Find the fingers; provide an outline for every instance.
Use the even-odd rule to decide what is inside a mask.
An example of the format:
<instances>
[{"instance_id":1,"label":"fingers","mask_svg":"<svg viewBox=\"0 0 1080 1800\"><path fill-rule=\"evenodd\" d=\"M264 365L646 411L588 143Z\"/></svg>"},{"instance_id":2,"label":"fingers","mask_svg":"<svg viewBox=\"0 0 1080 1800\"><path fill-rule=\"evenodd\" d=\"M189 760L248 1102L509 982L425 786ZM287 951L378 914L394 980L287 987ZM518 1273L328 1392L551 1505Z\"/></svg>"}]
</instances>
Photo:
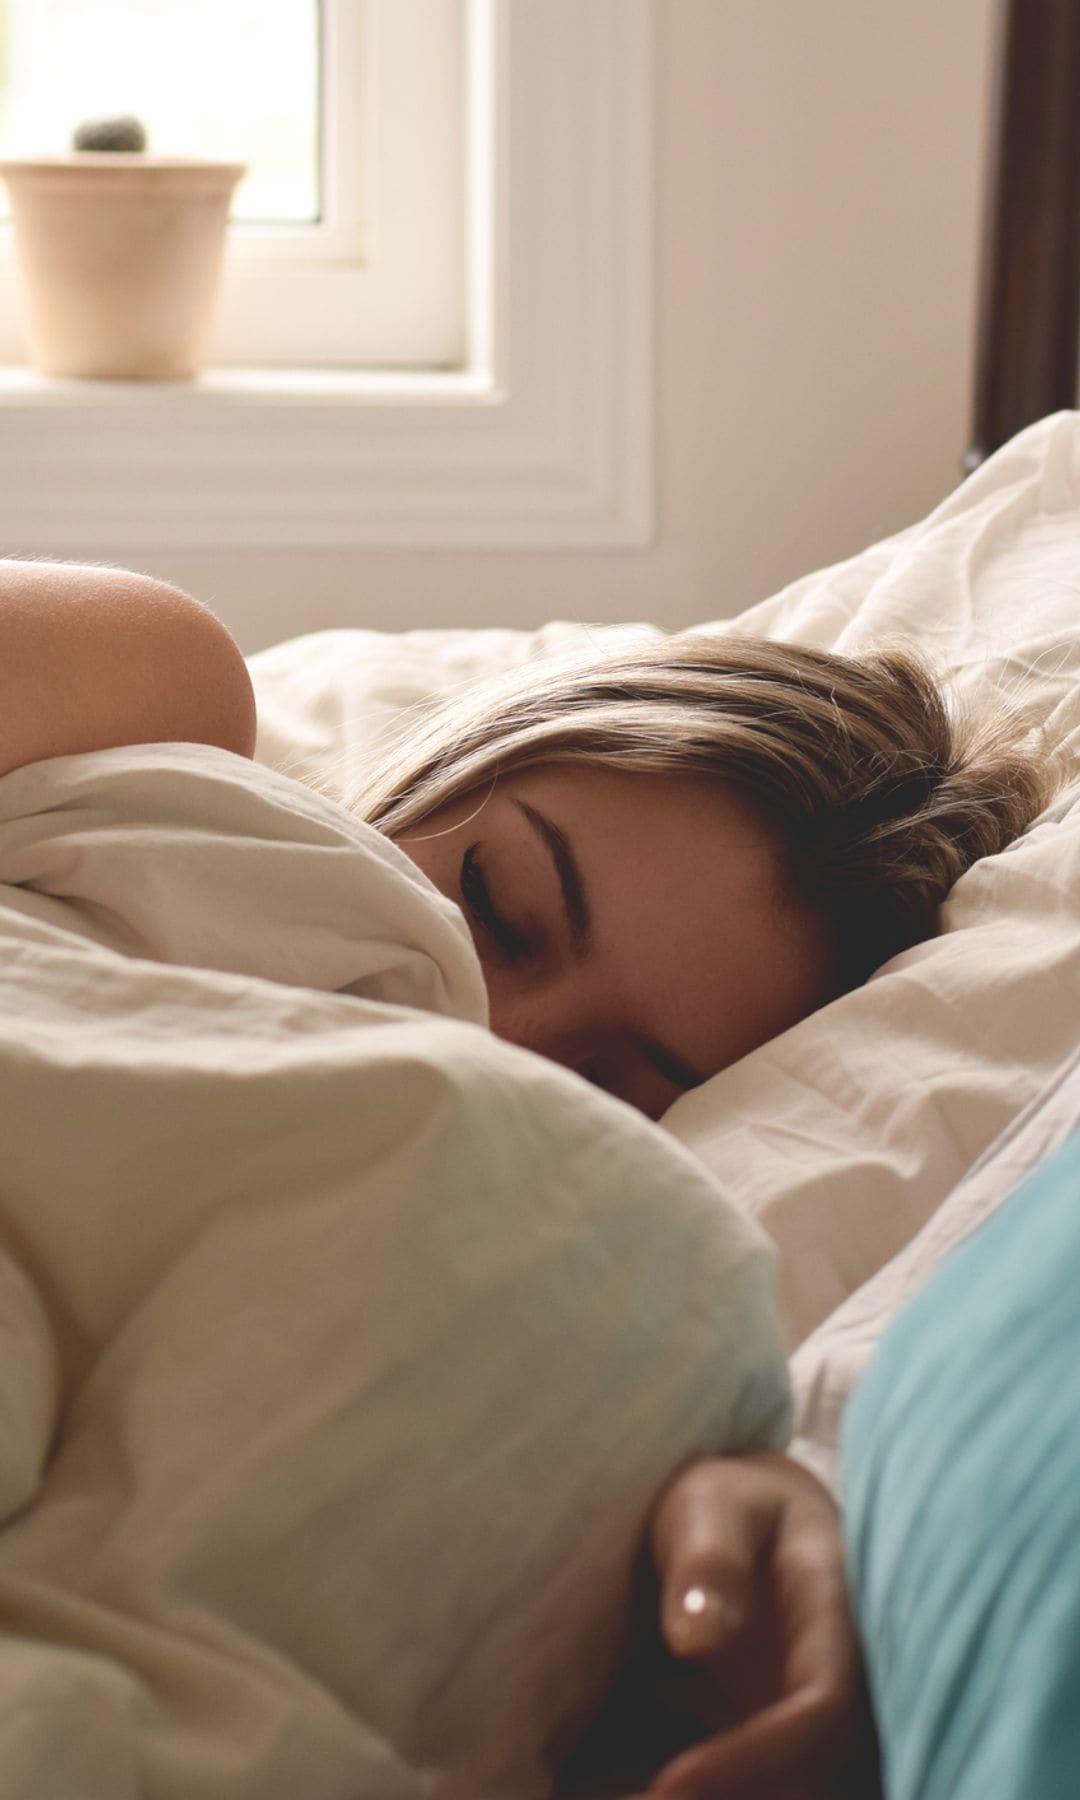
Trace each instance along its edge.
<instances>
[{"instance_id":1,"label":"fingers","mask_svg":"<svg viewBox=\"0 0 1080 1800\"><path fill-rule=\"evenodd\" d=\"M731 1462L701 1461L682 1473L663 1496L654 1515L652 1534L653 1555L661 1578L660 1621L664 1639L673 1654L682 1658L702 1658L719 1653L744 1626L753 1608L755 1571L762 1546L772 1531L776 1504L755 1493L742 1478L743 1471Z\"/></svg>"},{"instance_id":2,"label":"fingers","mask_svg":"<svg viewBox=\"0 0 1080 1800\"><path fill-rule=\"evenodd\" d=\"M656 1776L652 1791L701 1800L822 1795L824 1783L851 1757L866 1712L860 1659L846 1596L841 1542L833 1500L813 1477L783 1456L764 1454L699 1463L682 1474L663 1497L654 1520L653 1548L661 1578L661 1618L665 1640L677 1657L699 1659L717 1684L739 1699L740 1722L680 1755Z\"/></svg>"},{"instance_id":3,"label":"fingers","mask_svg":"<svg viewBox=\"0 0 1080 1800\"><path fill-rule=\"evenodd\" d=\"M833 1504L821 1505L813 1496L787 1502L781 1512L773 1549L771 1577L778 1612L783 1624L783 1686L787 1693L813 1689L816 1683L850 1703L860 1683L861 1661L847 1595L842 1541Z\"/></svg>"},{"instance_id":4,"label":"fingers","mask_svg":"<svg viewBox=\"0 0 1080 1800\"><path fill-rule=\"evenodd\" d=\"M835 1766L838 1759L838 1735L847 1743L850 1731L849 1711L825 1686L803 1689L754 1715L751 1719L681 1754L656 1775L652 1791L672 1796L683 1795L688 1800L734 1800L735 1796L802 1789L812 1793L814 1772L824 1773Z\"/></svg>"}]
</instances>

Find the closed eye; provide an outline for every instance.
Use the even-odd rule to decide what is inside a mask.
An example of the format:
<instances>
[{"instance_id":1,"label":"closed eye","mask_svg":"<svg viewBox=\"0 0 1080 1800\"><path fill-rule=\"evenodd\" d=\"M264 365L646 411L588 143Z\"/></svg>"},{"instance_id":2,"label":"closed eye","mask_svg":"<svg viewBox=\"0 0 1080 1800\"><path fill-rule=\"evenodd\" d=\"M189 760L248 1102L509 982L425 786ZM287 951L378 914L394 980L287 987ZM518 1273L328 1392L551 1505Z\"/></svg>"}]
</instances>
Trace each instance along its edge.
<instances>
[{"instance_id":1,"label":"closed eye","mask_svg":"<svg viewBox=\"0 0 1080 1800\"><path fill-rule=\"evenodd\" d=\"M514 965L532 955L530 941L516 930L500 915L493 902L490 891L477 859L479 844L473 844L466 850L462 862L459 881L461 894L469 917L496 945L503 956Z\"/></svg>"}]
</instances>

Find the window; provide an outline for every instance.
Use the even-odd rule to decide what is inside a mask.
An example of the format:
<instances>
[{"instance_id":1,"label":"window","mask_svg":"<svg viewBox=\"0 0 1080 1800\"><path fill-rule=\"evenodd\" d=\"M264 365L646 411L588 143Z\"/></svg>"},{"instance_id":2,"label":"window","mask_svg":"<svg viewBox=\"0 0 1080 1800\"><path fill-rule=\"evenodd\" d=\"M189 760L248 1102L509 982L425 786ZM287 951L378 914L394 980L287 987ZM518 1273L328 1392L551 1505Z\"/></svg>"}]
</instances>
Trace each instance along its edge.
<instances>
[{"instance_id":1,"label":"window","mask_svg":"<svg viewBox=\"0 0 1080 1800\"><path fill-rule=\"evenodd\" d=\"M0 137L15 155L66 150L74 125L84 118L134 112L148 127L152 152L239 158L250 168L237 193L212 361L225 366L460 368L467 357L465 276L466 46L482 7L472 0L224 0L0 0ZM0 289L0 362L20 355L8 229Z\"/></svg>"},{"instance_id":2,"label":"window","mask_svg":"<svg viewBox=\"0 0 1080 1800\"><path fill-rule=\"evenodd\" d=\"M49 383L0 367L0 545L6 554L101 556L145 564L162 547L188 551L635 547L648 541L652 528L653 0L461 0L347 0L326 17L375 26L364 82L396 47L397 66L416 50L435 15L464 35L467 130L464 157L464 357L451 342L440 365L365 367L335 351L334 365L217 368L193 384ZM405 108L390 134L410 145L414 117ZM433 231L439 223L433 189L413 180L426 199ZM283 278L266 287L275 306L290 286ZM375 216L371 261L379 260L381 220ZM243 338L234 343L237 362L254 363ZM381 144L375 186L387 191Z\"/></svg>"},{"instance_id":3,"label":"window","mask_svg":"<svg viewBox=\"0 0 1080 1800\"><path fill-rule=\"evenodd\" d=\"M249 173L237 194L233 216L246 222L314 224L321 214L320 96L323 7L311 0L157 0L0 0L0 20L6 52L0 98L0 134L10 154L60 153L69 147L73 127L84 118L137 114L149 131L149 148L161 154L194 155L248 161Z\"/></svg>"}]
</instances>

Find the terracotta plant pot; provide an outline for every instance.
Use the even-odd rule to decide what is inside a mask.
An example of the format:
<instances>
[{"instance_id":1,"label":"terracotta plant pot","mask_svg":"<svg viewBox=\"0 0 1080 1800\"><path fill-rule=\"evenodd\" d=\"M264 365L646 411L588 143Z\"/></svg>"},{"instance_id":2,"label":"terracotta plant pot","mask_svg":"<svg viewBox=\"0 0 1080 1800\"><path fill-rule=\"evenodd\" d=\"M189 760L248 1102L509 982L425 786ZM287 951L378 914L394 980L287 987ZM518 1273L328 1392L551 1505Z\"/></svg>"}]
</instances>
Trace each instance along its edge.
<instances>
[{"instance_id":1,"label":"terracotta plant pot","mask_svg":"<svg viewBox=\"0 0 1080 1800\"><path fill-rule=\"evenodd\" d=\"M10 192L30 358L35 368L48 375L133 380L180 380L197 374L205 362L224 249L226 224L233 191L245 168L242 164L163 158L140 153L78 152L66 156L0 161L0 171Z\"/></svg>"}]
</instances>

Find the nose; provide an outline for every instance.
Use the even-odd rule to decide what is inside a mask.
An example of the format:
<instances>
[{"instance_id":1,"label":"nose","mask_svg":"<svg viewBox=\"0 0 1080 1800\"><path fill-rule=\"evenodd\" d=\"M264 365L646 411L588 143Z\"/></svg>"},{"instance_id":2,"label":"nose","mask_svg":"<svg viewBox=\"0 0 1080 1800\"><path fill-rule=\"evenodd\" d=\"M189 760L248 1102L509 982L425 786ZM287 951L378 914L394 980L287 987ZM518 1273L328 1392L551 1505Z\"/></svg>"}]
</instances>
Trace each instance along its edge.
<instances>
[{"instance_id":1,"label":"nose","mask_svg":"<svg viewBox=\"0 0 1080 1800\"><path fill-rule=\"evenodd\" d=\"M509 981L489 983L489 1016L491 1029L496 1036L568 1067L576 1067L581 1059L585 1039L596 1030L597 1022L592 1016L586 982L553 981L524 991Z\"/></svg>"},{"instance_id":2,"label":"nose","mask_svg":"<svg viewBox=\"0 0 1080 1800\"><path fill-rule=\"evenodd\" d=\"M549 1009L533 1000L524 1001L489 994L489 1015L491 1031L499 1038L542 1055L551 1056L551 1046L555 1035Z\"/></svg>"}]
</instances>

